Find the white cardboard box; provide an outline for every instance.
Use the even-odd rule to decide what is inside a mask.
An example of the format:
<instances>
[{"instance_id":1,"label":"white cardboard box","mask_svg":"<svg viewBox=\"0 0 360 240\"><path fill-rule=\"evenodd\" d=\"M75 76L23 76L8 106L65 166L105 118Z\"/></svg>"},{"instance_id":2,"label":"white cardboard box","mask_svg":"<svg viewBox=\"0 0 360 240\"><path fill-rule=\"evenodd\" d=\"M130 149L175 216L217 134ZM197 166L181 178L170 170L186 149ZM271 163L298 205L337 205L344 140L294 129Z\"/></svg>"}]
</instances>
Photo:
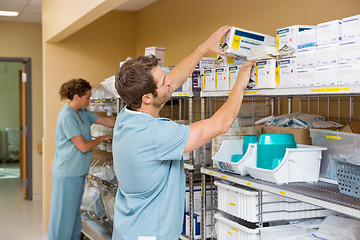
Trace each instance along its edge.
<instances>
[{"instance_id":1,"label":"white cardboard box","mask_svg":"<svg viewBox=\"0 0 360 240\"><path fill-rule=\"evenodd\" d=\"M358 62L353 62L345 64L339 64L338 73L339 73L338 76L339 85L343 85L360 84L360 61L356 61Z\"/></svg>"},{"instance_id":2,"label":"white cardboard box","mask_svg":"<svg viewBox=\"0 0 360 240\"><path fill-rule=\"evenodd\" d=\"M342 21L340 20L335 20L327 22L321 23L317 25L317 45L327 44L337 42L341 40L342 36L341 31L342 27Z\"/></svg>"},{"instance_id":3,"label":"white cardboard box","mask_svg":"<svg viewBox=\"0 0 360 240\"><path fill-rule=\"evenodd\" d=\"M146 47L145 50L145 56L147 55L151 55L151 54L157 57L160 66L164 66L163 65L165 61L165 48L160 47L156 47L154 46L152 47Z\"/></svg>"},{"instance_id":4,"label":"white cardboard box","mask_svg":"<svg viewBox=\"0 0 360 240\"><path fill-rule=\"evenodd\" d=\"M326 66L316 67L316 71L315 86L322 86L337 85L338 83L338 65L330 65Z\"/></svg>"},{"instance_id":5,"label":"white cardboard box","mask_svg":"<svg viewBox=\"0 0 360 240\"><path fill-rule=\"evenodd\" d=\"M230 91L232 89L237 79L238 74L240 67L241 66L235 65L228 67L229 79L230 86L229 87Z\"/></svg>"},{"instance_id":6,"label":"white cardboard box","mask_svg":"<svg viewBox=\"0 0 360 240\"><path fill-rule=\"evenodd\" d=\"M316 28L312 28L312 29L305 30L298 33L298 36L297 49L301 49L305 48L312 47L316 46Z\"/></svg>"},{"instance_id":7,"label":"white cardboard box","mask_svg":"<svg viewBox=\"0 0 360 240\"><path fill-rule=\"evenodd\" d=\"M297 80L300 87L310 87L315 85L316 72L316 68L314 67L312 68L298 68L297 71Z\"/></svg>"},{"instance_id":8,"label":"white cardboard box","mask_svg":"<svg viewBox=\"0 0 360 240\"><path fill-rule=\"evenodd\" d=\"M215 66L215 64L216 58L212 57L202 57L201 59L195 68L195 70L205 69L214 68Z\"/></svg>"},{"instance_id":9,"label":"white cardboard box","mask_svg":"<svg viewBox=\"0 0 360 240\"><path fill-rule=\"evenodd\" d=\"M263 88L275 88L279 86L279 80L280 82L279 75L279 71L276 59L270 59L268 60L258 61L252 71L253 71L252 75L255 75L255 78L256 88L260 89Z\"/></svg>"},{"instance_id":10,"label":"white cardboard box","mask_svg":"<svg viewBox=\"0 0 360 240\"><path fill-rule=\"evenodd\" d=\"M327 44L319 46L316 47L316 66L322 66L338 64L339 60L339 43L329 43L331 44Z\"/></svg>"},{"instance_id":11,"label":"white cardboard box","mask_svg":"<svg viewBox=\"0 0 360 240\"><path fill-rule=\"evenodd\" d=\"M202 91L215 91L215 70L213 69L201 69L201 82L202 88L201 86Z\"/></svg>"},{"instance_id":12,"label":"white cardboard box","mask_svg":"<svg viewBox=\"0 0 360 240\"><path fill-rule=\"evenodd\" d=\"M297 80L297 59L295 58L287 58L289 59L284 59L278 60L278 64L280 75L280 81L279 88L290 88L299 87L299 84Z\"/></svg>"},{"instance_id":13,"label":"white cardboard box","mask_svg":"<svg viewBox=\"0 0 360 240\"><path fill-rule=\"evenodd\" d=\"M227 66L236 65L240 65L245 62L248 60L246 58L242 58L229 56L225 56L217 55L216 66Z\"/></svg>"},{"instance_id":14,"label":"white cardboard box","mask_svg":"<svg viewBox=\"0 0 360 240\"><path fill-rule=\"evenodd\" d=\"M355 61L359 61L360 59L360 40L356 40L358 41L344 41L340 42L339 49L339 63L349 63Z\"/></svg>"},{"instance_id":15,"label":"white cardboard box","mask_svg":"<svg viewBox=\"0 0 360 240\"><path fill-rule=\"evenodd\" d=\"M245 57L245 58L249 55L250 51L253 46L257 46L265 44L266 45L274 45L276 42L276 38L272 36L243 29L235 27L231 27L231 28L225 35L222 43L221 44L221 49L225 52L232 56L241 57Z\"/></svg>"},{"instance_id":16,"label":"white cardboard box","mask_svg":"<svg viewBox=\"0 0 360 240\"><path fill-rule=\"evenodd\" d=\"M356 40L360 39L360 15L355 15L357 16L353 16L345 18L342 19L342 40L345 41Z\"/></svg>"},{"instance_id":17,"label":"white cardboard box","mask_svg":"<svg viewBox=\"0 0 360 240\"><path fill-rule=\"evenodd\" d=\"M303 25L293 25L295 26L291 26L283 28L277 29L276 45L278 50L282 48L285 45L294 49L297 49L299 36L298 37L299 32L310 29L315 28L315 26Z\"/></svg>"},{"instance_id":18,"label":"white cardboard box","mask_svg":"<svg viewBox=\"0 0 360 240\"><path fill-rule=\"evenodd\" d=\"M229 90L229 80L228 67L218 67L220 68L215 68L215 90L220 91L225 91Z\"/></svg>"},{"instance_id":19,"label":"white cardboard box","mask_svg":"<svg viewBox=\"0 0 360 240\"><path fill-rule=\"evenodd\" d=\"M317 47L313 46L311 47L310 47L299 49L298 48L296 56L297 62L297 66L298 68L302 68L315 67L316 65L316 48Z\"/></svg>"}]
</instances>

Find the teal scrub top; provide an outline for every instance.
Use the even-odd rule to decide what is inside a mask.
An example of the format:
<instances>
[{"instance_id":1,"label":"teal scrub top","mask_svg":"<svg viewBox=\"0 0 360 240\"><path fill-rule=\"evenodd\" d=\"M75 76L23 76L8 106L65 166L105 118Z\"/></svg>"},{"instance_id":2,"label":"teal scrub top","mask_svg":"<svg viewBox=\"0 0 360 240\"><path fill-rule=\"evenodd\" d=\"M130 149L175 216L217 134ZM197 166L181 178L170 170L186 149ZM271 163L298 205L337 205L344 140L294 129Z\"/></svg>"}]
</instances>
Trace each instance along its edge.
<instances>
[{"instance_id":1,"label":"teal scrub top","mask_svg":"<svg viewBox=\"0 0 360 240\"><path fill-rule=\"evenodd\" d=\"M56 150L52 170L53 176L60 177L71 177L82 176L88 173L92 156L92 150L82 153L71 140L71 138L81 134L86 142L92 140L90 126L98 119L98 115L89 111L89 110L81 108L79 111L80 118L74 109L67 104L66 104L60 112L57 119L56 136Z\"/></svg>"},{"instance_id":2,"label":"teal scrub top","mask_svg":"<svg viewBox=\"0 0 360 240\"><path fill-rule=\"evenodd\" d=\"M190 134L190 127L178 124L166 118L154 118L151 114L129 110L126 106L118 116L114 127L113 144L113 154L114 168L118 181L118 189L116 193L113 233L112 240L137 240L143 237L153 237L143 239L170 240L178 240L182 230L184 211L185 185L184 163L182 158L184 150Z\"/></svg>"}]
</instances>

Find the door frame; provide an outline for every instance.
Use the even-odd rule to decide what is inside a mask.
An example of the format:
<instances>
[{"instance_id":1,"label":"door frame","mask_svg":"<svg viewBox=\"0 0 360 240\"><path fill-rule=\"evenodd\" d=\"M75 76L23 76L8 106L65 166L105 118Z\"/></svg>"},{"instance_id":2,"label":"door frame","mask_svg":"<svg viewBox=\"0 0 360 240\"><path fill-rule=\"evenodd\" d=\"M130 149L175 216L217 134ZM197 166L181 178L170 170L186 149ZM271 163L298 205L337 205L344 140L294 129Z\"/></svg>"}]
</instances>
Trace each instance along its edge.
<instances>
[{"instance_id":1,"label":"door frame","mask_svg":"<svg viewBox=\"0 0 360 240\"><path fill-rule=\"evenodd\" d=\"M25 64L26 80L26 169L27 175L25 180L24 178L24 183L27 188L27 200L33 200L32 181L32 112L31 81L32 77L31 70L31 58L20 58L4 57L0 57L0 62L20 62Z\"/></svg>"}]
</instances>

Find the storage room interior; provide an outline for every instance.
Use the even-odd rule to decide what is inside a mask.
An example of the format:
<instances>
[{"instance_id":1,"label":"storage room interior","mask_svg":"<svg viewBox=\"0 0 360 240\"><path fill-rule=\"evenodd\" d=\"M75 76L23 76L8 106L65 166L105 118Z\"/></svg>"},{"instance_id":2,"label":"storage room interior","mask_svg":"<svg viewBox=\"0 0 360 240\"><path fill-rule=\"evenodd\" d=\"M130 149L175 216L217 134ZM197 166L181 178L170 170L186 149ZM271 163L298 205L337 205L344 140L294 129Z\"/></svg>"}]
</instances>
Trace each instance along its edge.
<instances>
[{"instance_id":1,"label":"storage room interior","mask_svg":"<svg viewBox=\"0 0 360 240\"><path fill-rule=\"evenodd\" d=\"M221 26L228 25L274 36L279 28L298 24L311 25L360 14L360 2L356 0L287 1L283 0L273 1L263 0L259 1L211 0L155 0L149 5L137 11L118 11L112 10L128 1L121 0L102 0L95 3L83 0L79 1L70 1L42 0L42 23L9 22L0 20L0 28L4 37L0 38L0 57L32 58L32 125L32 187L33 199L42 199L42 228L47 231L50 208L51 184L51 169L55 152L55 133L57 116L64 104L58 96L58 90L61 84L72 78L83 78L90 82L92 86L97 86L105 79L114 75L119 67L119 63L129 57L134 58L144 54L144 49L152 45L166 48L166 58L164 66L174 66L189 54L213 32ZM291 99L291 112L299 112L319 114L329 120L343 124L360 120L360 100L359 96L349 97L331 96L327 98L309 97L305 96L301 97L296 96ZM289 113L289 101L287 97L274 99L274 115ZM16 106L8 105L0 107L0 116L14 115L14 120L5 120L11 122L16 122L18 118L14 113L6 113L2 111L15 110ZM194 99L194 121L201 120L200 99ZM170 106L164 106L163 115L170 115L170 111L178 112L178 101L174 99L174 109L170 110ZM8 98L5 94L5 89L1 87L0 102L7 102ZM0 117L0 127L3 136L6 125L4 117ZM0 79L3 70L4 64L0 62ZM221 103L217 105L214 100L213 110L220 107ZM251 103L252 97L245 97L245 101ZM0 153L4 153L5 149L2 145ZM258 101L271 101L265 98ZM207 57L216 57L210 53ZM37 148L41 144L42 152ZM5 141L2 135L1 142Z\"/></svg>"}]
</instances>

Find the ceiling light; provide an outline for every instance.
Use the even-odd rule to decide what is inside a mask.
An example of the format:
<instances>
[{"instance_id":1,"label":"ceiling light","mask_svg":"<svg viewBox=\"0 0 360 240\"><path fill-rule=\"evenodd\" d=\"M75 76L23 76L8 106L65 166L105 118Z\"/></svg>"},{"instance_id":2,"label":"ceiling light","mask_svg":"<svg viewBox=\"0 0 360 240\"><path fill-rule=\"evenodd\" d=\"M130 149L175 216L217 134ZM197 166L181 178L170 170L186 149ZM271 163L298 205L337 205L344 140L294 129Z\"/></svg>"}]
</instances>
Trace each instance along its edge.
<instances>
[{"instance_id":1,"label":"ceiling light","mask_svg":"<svg viewBox=\"0 0 360 240\"><path fill-rule=\"evenodd\" d=\"M11 11L0 11L0 16L13 16L14 17L19 15L19 12Z\"/></svg>"}]
</instances>

